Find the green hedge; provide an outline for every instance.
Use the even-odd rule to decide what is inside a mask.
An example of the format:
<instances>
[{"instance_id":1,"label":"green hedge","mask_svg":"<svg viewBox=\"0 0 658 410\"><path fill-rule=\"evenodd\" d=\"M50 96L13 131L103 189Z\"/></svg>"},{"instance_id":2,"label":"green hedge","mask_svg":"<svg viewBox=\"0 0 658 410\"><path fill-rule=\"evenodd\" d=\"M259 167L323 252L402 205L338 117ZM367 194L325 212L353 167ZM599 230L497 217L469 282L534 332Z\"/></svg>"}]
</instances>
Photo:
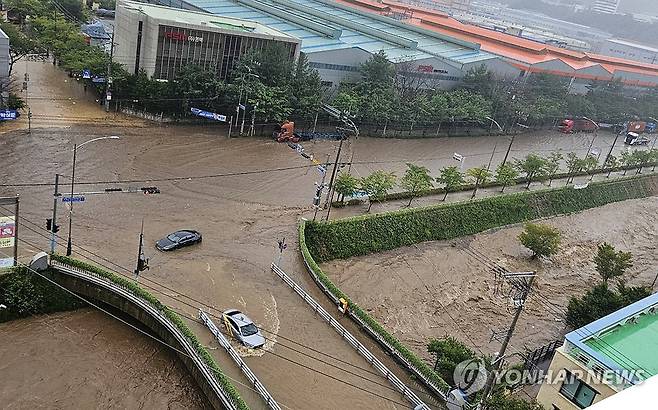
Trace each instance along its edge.
<instances>
[{"instance_id":1,"label":"green hedge","mask_svg":"<svg viewBox=\"0 0 658 410\"><path fill-rule=\"evenodd\" d=\"M212 356L204 346L199 341L193 332L185 323L178 314L158 300L155 296L138 286L135 282L91 264L68 257L55 254L52 254L50 259L97 274L127 289L135 295L147 301L154 307L163 313L167 318L173 322L200 356L206 365L212 372L220 383L224 391L228 394L241 410L248 410L249 408L229 379L221 370Z\"/></svg>"},{"instance_id":2,"label":"green hedge","mask_svg":"<svg viewBox=\"0 0 658 410\"><path fill-rule=\"evenodd\" d=\"M73 310L86 306L84 302L32 272L25 267L13 267L10 272L0 276L0 304L4 304L6 308L0 309L0 323L37 314L45 314Z\"/></svg>"},{"instance_id":3,"label":"green hedge","mask_svg":"<svg viewBox=\"0 0 658 410\"><path fill-rule=\"evenodd\" d=\"M402 210L378 214L372 214L326 222L310 222L306 224L305 236L309 251L316 262L340 259L393 249L426 241L443 240L474 234L493 228L540 218L581 211L614 202L658 194L658 175L652 174L627 177L592 183L586 188L576 190L572 186L495 196L469 201Z\"/></svg>"},{"instance_id":4,"label":"green hedge","mask_svg":"<svg viewBox=\"0 0 658 410\"><path fill-rule=\"evenodd\" d=\"M322 283L336 299L345 298L349 303L350 309L354 314L367 323L372 330L378 334L392 346L418 370L419 372L432 381L441 389L448 389L451 387L421 359L411 351L393 336L384 329L384 327L362 309L336 286L332 282L316 263L309 250L306 244L305 233L307 224L303 220L299 226L299 239L300 249L304 258L307 262L310 268Z\"/></svg>"}]
</instances>

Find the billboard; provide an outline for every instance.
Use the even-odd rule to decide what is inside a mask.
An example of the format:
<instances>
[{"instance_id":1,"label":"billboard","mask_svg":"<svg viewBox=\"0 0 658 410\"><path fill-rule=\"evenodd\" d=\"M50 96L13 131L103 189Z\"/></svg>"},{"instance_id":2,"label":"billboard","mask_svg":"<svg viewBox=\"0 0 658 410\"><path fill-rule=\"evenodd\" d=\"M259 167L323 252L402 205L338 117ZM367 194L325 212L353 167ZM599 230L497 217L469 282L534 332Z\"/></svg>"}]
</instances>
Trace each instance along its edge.
<instances>
[{"instance_id":1,"label":"billboard","mask_svg":"<svg viewBox=\"0 0 658 410\"><path fill-rule=\"evenodd\" d=\"M14 266L14 256L15 249L16 231L15 216L0 216L0 268L8 268Z\"/></svg>"}]
</instances>

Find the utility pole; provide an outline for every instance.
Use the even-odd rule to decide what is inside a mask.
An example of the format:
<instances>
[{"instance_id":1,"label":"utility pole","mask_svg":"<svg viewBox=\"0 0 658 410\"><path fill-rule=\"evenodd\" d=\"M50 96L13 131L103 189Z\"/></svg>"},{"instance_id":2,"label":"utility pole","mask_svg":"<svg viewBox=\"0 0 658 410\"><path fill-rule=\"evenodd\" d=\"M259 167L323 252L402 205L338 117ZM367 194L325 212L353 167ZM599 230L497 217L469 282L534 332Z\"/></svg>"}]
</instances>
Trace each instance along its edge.
<instances>
[{"instance_id":1,"label":"utility pole","mask_svg":"<svg viewBox=\"0 0 658 410\"><path fill-rule=\"evenodd\" d=\"M72 227L73 205L74 186L75 176L75 171L77 148L77 144L74 144L73 157L72 175L71 180L71 190L69 206L69 224L68 235L66 256L71 256L72 252Z\"/></svg>"},{"instance_id":2,"label":"utility pole","mask_svg":"<svg viewBox=\"0 0 658 410\"><path fill-rule=\"evenodd\" d=\"M53 211L51 225L51 230L50 228L51 233L50 250L51 254L55 252L56 244L56 237L57 237L56 233L58 232L59 228L57 224L57 206L59 194L58 190L59 186L59 174L55 174L55 185L53 197Z\"/></svg>"},{"instance_id":3,"label":"utility pole","mask_svg":"<svg viewBox=\"0 0 658 410\"><path fill-rule=\"evenodd\" d=\"M324 170L322 178L320 184L315 183L316 187L316 193L314 197L313 202L315 210L313 220L314 221L316 220L317 214L320 207L321 198L322 192L325 186L326 172L329 164L328 162L330 157L328 153L326 160L324 164Z\"/></svg>"},{"instance_id":4,"label":"utility pole","mask_svg":"<svg viewBox=\"0 0 658 410\"><path fill-rule=\"evenodd\" d=\"M504 158L502 163L503 167L505 165L512 147L514 140L516 135L514 133L511 138L510 143L507 150Z\"/></svg>"},{"instance_id":5,"label":"utility pole","mask_svg":"<svg viewBox=\"0 0 658 410\"><path fill-rule=\"evenodd\" d=\"M110 55L107 68L107 73L105 81L105 88L106 92L105 101L105 111L109 113L109 108L111 97L111 92L110 87L112 83L111 75L112 75L113 52L115 43L114 42L114 30L112 30L111 42L110 49Z\"/></svg>"},{"instance_id":6,"label":"utility pole","mask_svg":"<svg viewBox=\"0 0 658 410\"><path fill-rule=\"evenodd\" d=\"M140 272L149 269L148 263L148 259L146 259L143 253L143 233L144 221L142 217L141 229L140 232L139 241L138 254L136 266L136 269L134 270L135 280L137 280Z\"/></svg>"},{"instance_id":7,"label":"utility pole","mask_svg":"<svg viewBox=\"0 0 658 410\"><path fill-rule=\"evenodd\" d=\"M536 275L534 272L521 272L517 273L507 273L502 275L506 278L519 280L512 283L513 285L520 293L520 298L514 300L517 305L515 313L505 338L499 350L497 357L492 363L492 368L488 374L487 379L481 398L480 404L485 403L493 389L493 386L498 372L502 364L506 350L512 337L519 318L522 312L527 298L529 294Z\"/></svg>"},{"instance_id":8,"label":"utility pole","mask_svg":"<svg viewBox=\"0 0 658 410\"><path fill-rule=\"evenodd\" d=\"M328 204L328 209L325 221L328 221L330 213L331 207L331 201L333 196L334 182L338 167L338 163L340 156L344 140L347 139L345 135L341 133L341 138L338 149L333 168L332 173L329 184L329 189L327 198L325 204L326 208Z\"/></svg>"}]
</instances>

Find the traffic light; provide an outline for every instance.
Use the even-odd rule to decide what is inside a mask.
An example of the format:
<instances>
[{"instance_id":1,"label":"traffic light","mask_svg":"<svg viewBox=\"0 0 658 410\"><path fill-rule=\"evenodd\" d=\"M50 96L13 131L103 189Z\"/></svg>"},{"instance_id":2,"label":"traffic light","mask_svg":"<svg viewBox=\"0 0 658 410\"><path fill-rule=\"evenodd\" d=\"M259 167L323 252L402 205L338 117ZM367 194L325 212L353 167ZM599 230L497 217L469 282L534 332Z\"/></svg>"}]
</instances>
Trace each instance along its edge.
<instances>
[{"instance_id":1,"label":"traffic light","mask_svg":"<svg viewBox=\"0 0 658 410\"><path fill-rule=\"evenodd\" d=\"M55 224L53 225L52 219L51 218L47 218L46 221L46 227L47 231L51 232L56 233L59 231L60 226Z\"/></svg>"},{"instance_id":2,"label":"traffic light","mask_svg":"<svg viewBox=\"0 0 658 410\"><path fill-rule=\"evenodd\" d=\"M142 187L141 190L145 195L152 194L159 194L160 192L160 190L156 187Z\"/></svg>"}]
</instances>

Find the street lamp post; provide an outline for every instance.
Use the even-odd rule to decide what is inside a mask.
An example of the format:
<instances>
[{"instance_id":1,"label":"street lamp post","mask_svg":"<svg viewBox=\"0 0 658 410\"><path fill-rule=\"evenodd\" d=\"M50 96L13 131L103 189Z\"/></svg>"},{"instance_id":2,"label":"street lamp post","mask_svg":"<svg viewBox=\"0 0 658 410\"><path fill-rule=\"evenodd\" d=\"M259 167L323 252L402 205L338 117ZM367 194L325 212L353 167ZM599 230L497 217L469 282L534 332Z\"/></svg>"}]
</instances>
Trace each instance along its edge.
<instances>
[{"instance_id":1,"label":"street lamp post","mask_svg":"<svg viewBox=\"0 0 658 410\"><path fill-rule=\"evenodd\" d=\"M71 237L72 228L73 201L76 163L77 149L82 147L87 144L98 141L102 140L111 139L119 139L119 136L108 136L104 137L100 137L89 140L79 145L74 143L73 156L72 172L71 181L71 187L69 207L69 224L67 246L66 256L70 256L72 253L72 235Z\"/></svg>"},{"instance_id":2,"label":"street lamp post","mask_svg":"<svg viewBox=\"0 0 658 410\"><path fill-rule=\"evenodd\" d=\"M587 153L585 157L587 158L589 156L594 143L597 137L599 126L597 123L589 118L585 117L582 118L588 121L589 121L595 126L594 135L590 143Z\"/></svg>"}]
</instances>

